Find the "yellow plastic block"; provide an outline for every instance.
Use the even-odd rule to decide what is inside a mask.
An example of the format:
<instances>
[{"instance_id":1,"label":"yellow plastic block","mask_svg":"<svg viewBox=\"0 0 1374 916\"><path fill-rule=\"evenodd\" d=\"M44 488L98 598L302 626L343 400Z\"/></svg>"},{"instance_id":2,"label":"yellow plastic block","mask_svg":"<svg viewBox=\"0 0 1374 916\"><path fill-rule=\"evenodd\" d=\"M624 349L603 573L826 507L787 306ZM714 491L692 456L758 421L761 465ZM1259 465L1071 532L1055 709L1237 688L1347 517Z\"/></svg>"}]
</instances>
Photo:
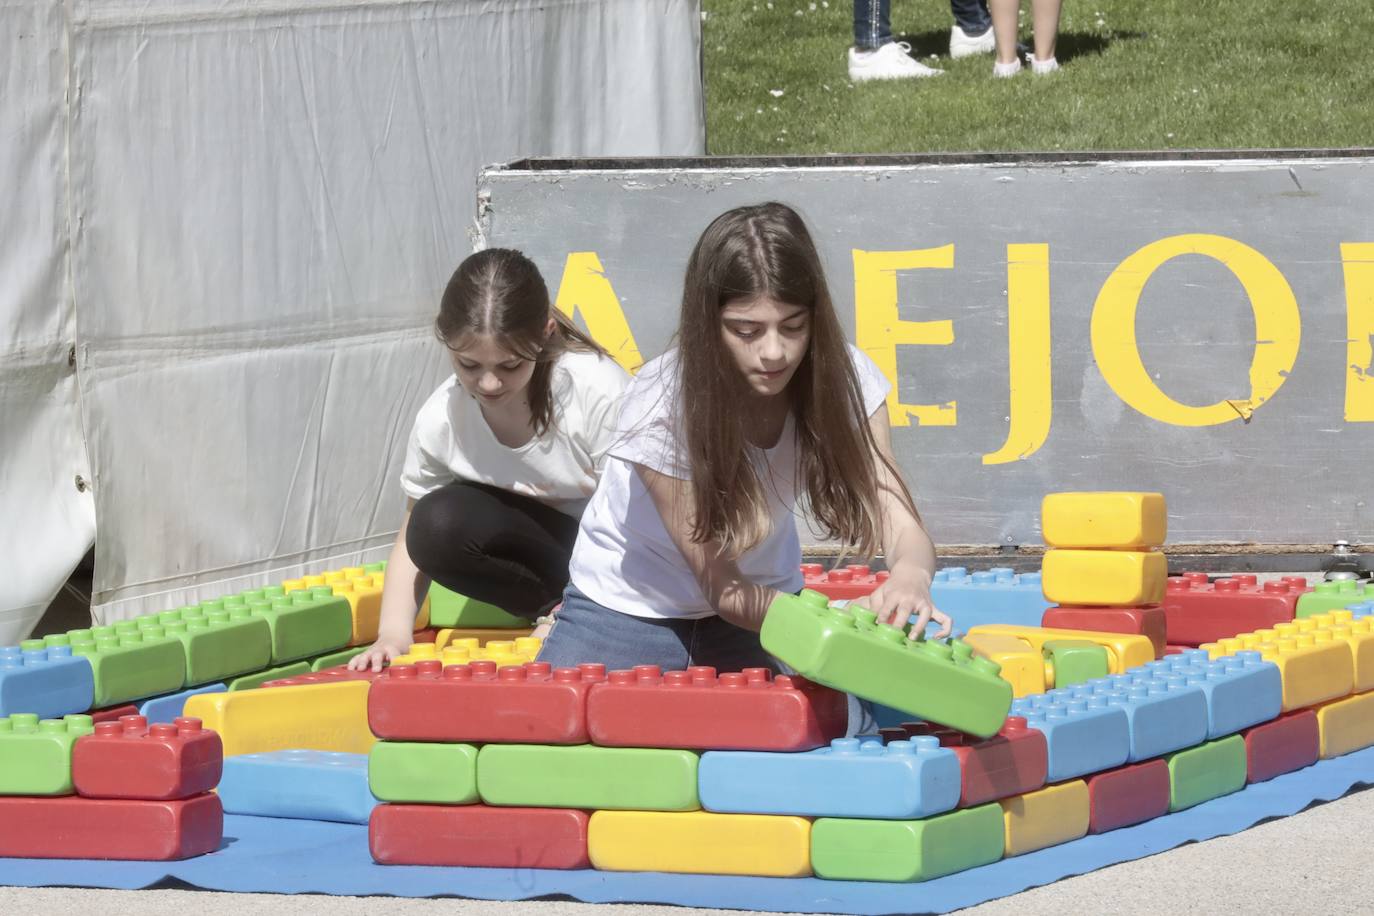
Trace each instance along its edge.
<instances>
[{"instance_id":1,"label":"yellow plastic block","mask_svg":"<svg viewBox=\"0 0 1374 916\"><path fill-rule=\"evenodd\" d=\"M1003 808L1005 832L1005 856L1010 857L1078 839L1087 834L1090 818L1089 792L1085 781L1080 779L1048 786L1040 790L1001 800L999 804Z\"/></svg>"},{"instance_id":2,"label":"yellow plastic block","mask_svg":"<svg viewBox=\"0 0 1374 916\"><path fill-rule=\"evenodd\" d=\"M1354 689L1355 664L1354 654L1346 640L1337 640L1329 630L1319 632L1303 631L1296 622L1284 622L1273 627L1201 646L1213 658L1243 650L1258 650L1264 659L1275 663L1280 669L1283 685L1283 711L1291 711L1349 695Z\"/></svg>"},{"instance_id":3,"label":"yellow plastic block","mask_svg":"<svg viewBox=\"0 0 1374 916\"><path fill-rule=\"evenodd\" d=\"M194 695L186 701L183 715L201 718L205 727L214 730L221 736L225 756L293 749L304 749L353 753L367 753L376 740L369 729L367 715L367 697L370 683L366 681L346 681L341 683L263 688L232 692Z\"/></svg>"},{"instance_id":4,"label":"yellow plastic block","mask_svg":"<svg viewBox=\"0 0 1374 916\"><path fill-rule=\"evenodd\" d=\"M991 633L977 632L982 628L976 628L964 638L977 655L990 659L1001 666L1000 676L1011 684L1015 697L1044 693L1052 685L1047 683L1045 662L1041 653L1035 651L1027 641L1013 636Z\"/></svg>"},{"instance_id":5,"label":"yellow plastic block","mask_svg":"<svg viewBox=\"0 0 1374 916\"><path fill-rule=\"evenodd\" d=\"M1325 759L1353 752L1374 744L1374 693L1364 693L1326 703L1316 707L1320 739L1320 756Z\"/></svg>"},{"instance_id":6,"label":"yellow plastic block","mask_svg":"<svg viewBox=\"0 0 1374 916\"><path fill-rule=\"evenodd\" d=\"M379 574L375 576L363 576L338 582L331 583L335 594L348 600L352 615L353 627L349 646L369 645L377 639L379 628L383 576Z\"/></svg>"},{"instance_id":7,"label":"yellow plastic block","mask_svg":"<svg viewBox=\"0 0 1374 916\"><path fill-rule=\"evenodd\" d=\"M1120 674L1129 669L1155 660L1154 647L1148 637L1133 634L996 624L974 626L964 639L976 648L978 643L973 640L988 636L1011 637L1024 641L1043 665L1043 652L1045 643L1052 640L1077 640L1090 642L1107 649L1109 673Z\"/></svg>"},{"instance_id":8,"label":"yellow plastic block","mask_svg":"<svg viewBox=\"0 0 1374 916\"><path fill-rule=\"evenodd\" d=\"M445 628L439 630L434 644L441 650L458 640L475 639L477 646L483 646L492 641L509 641L528 636L533 632L533 628L502 629L494 628Z\"/></svg>"},{"instance_id":9,"label":"yellow plastic block","mask_svg":"<svg viewBox=\"0 0 1374 916\"><path fill-rule=\"evenodd\" d=\"M1349 610L1338 610L1293 621L1298 627L1298 633L1311 632L1318 643L1326 641L1327 635L1334 640L1343 642L1350 648L1354 668L1353 692L1360 693L1374 689L1374 618L1364 618L1354 621Z\"/></svg>"},{"instance_id":10,"label":"yellow plastic block","mask_svg":"<svg viewBox=\"0 0 1374 916\"><path fill-rule=\"evenodd\" d=\"M1048 494L1042 502L1042 536L1047 546L1059 548L1130 550L1143 550L1163 546L1168 528L1164 494L1135 492L1067 492Z\"/></svg>"},{"instance_id":11,"label":"yellow plastic block","mask_svg":"<svg viewBox=\"0 0 1374 916\"><path fill-rule=\"evenodd\" d=\"M416 631L424 629L429 626L430 618L430 599L427 593L426 597L418 610L414 628Z\"/></svg>"},{"instance_id":12,"label":"yellow plastic block","mask_svg":"<svg viewBox=\"0 0 1374 916\"><path fill-rule=\"evenodd\" d=\"M594 867L603 870L787 877L812 876L810 854L811 822L801 817L729 814L700 812L595 811L588 826L588 854Z\"/></svg>"},{"instance_id":13,"label":"yellow plastic block","mask_svg":"<svg viewBox=\"0 0 1374 916\"><path fill-rule=\"evenodd\" d=\"M1043 556L1042 587L1045 598L1054 603L1071 606L1136 606L1161 603L1164 595L1167 578L1167 562L1163 553L1116 550L1090 550L1052 549Z\"/></svg>"},{"instance_id":14,"label":"yellow plastic block","mask_svg":"<svg viewBox=\"0 0 1374 916\"><path fill-rule=\"evenodd\" d=\"M437 648L437 643L416 643L411 645L405 654L395 659L392 664L412 664L428 660L440 660L444 666L462 664L474 661L494 661L498 668L533 662L542 645L542 639L531 637L520 637L513 640L493 640L480 647L476 638L452 640L441 650Z\"/></svg>"}]
</instances>

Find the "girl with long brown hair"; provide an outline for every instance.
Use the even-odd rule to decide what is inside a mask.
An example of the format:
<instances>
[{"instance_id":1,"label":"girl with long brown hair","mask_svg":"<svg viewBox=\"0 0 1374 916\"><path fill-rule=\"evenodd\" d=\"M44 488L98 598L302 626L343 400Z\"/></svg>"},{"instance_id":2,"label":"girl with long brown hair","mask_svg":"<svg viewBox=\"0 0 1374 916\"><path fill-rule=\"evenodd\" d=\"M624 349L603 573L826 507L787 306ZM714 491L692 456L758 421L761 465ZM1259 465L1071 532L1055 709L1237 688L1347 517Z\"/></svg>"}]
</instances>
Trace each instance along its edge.
<instances>
[{"instance_id":1,"label":"girl with long brown hair","mask_svg":"<svg viewBox=\"0 0 1374 916\"><path fill-rule=\"evenodd\" d=\"M594 490L604 456L611 443L617 403L629 376L595 343L552 306L547 287L535 265L517 250L488 249L469 256L456 270L442 296L434 331L449 352L454 372L419 409L409 440L401 481L408 508L388 562L378 640L349 663L351 668L379 667L407 650L418 608L431 581L531 620L551 611L567 582L568 563L582 510Z\"/></svg>"},{"instance_id":2,"label":"girl with long brown hair","mask_svg":"<svg viewBox=\"0 0 1374 916\"><path fill-rule=\"evenodd\" d=\"M892 458L885 397L891 387L871 360L844 340L811 235L797 213L780 203L731 209L710 224L696 245L686 271L677 348L645 366L626 391L615 438L599 486L581 520L564 601L539 658L559 665L598 661L614 667L655 663L666 670L701 664L727 670L772 665L756 635L775 596L801 589L800 548L793 515L799 503L826 534L868 555L883 550L892 575L868 602L883 622L911 623L913 636L934 619L942 636L950 630L950 619L933 607L929 589L935 560L933 547Z\"/></svg>"}]
</instances>

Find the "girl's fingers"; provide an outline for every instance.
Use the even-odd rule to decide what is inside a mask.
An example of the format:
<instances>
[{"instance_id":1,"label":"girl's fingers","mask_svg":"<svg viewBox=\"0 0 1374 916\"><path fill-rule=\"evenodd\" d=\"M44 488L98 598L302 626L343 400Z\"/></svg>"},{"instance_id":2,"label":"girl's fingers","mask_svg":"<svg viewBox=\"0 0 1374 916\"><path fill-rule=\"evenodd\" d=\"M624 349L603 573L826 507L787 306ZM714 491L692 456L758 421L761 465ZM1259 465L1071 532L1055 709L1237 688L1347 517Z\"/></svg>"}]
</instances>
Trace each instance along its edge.
<instances>
[{"instance_id":1,"label":"girl's fingers","mask_svg":"<svg viewBox=\"0 0 1374 916\"><path fill-rule=\"evenodd\" d=\"M941 638L949 636L952 631L952 619L947 615L935 609L930 618L935 622L940 625L940 629L935 633L933 638Z\"/></svg>"}]
</instances>

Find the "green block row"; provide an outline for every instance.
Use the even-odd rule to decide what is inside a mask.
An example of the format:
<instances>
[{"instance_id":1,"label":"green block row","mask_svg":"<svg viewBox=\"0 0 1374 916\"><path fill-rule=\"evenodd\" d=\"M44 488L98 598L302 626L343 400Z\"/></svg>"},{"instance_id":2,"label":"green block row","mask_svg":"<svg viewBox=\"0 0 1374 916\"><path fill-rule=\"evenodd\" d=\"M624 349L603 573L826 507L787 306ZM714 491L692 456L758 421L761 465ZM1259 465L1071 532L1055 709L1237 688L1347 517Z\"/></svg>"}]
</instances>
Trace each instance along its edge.
<instances>
[{"instance_id":1,"label":"green block row","mask_svg":"<svg viewBox=\"0 0 1374 916\"><path fill-rule=\"evenodd\" d=\"M1069 687L1107 676L1110 672L1108 652L1105 647L1084 640L1063 639L1046 641L1043 648L1044 655L1053 668L1053 687L1058 688Z\"/></svg>"},{"instance_id":2,"label":"green block row","mask_svg":"<svg viewBox=\"0 0 1374 916\"><path fill-rule=\"evenodd\" d=\"M838 818L818 818L812 825L811 844L812 867L817 876L829 879L905 882L924 881L998 861L1003 857L1005 840L1003 808L995 802L919 820L877 820Z\"/></svg>"},{"instance_id":3,"label":"green block row","mask_svg":"<svg viewBox=\"0 0 1374 916\"><path fill-rule=\"evenodd\" d=\"M34 714L16 714L0 719L0 795L56 796L73 794L71 763L73 746L78 737L94 733L93 719L87 715L69 715L60 720L52 719L39 720Z\"/></svg>"},{"instance_id":4,"label":"green block row","mask_svg":"<svg viewBox=\"0 0 1374 916\"><path fill-rule=\"evenodd\" d=\"M822 684L979 737L990 737L1001 728L1011 707L1012 685L999 676L1000 666L990 660L973 656L971 646L958 639L946 643L909 639L904 629L876 623L876 614L862 607L832 608L824 595L808 589L795 596L782 593L770 605L759 636L764 649L802 675Z\"/></svg>"},{"instance_id":5,"label":"green block row","mask_svg":"<svg viewBox=\"0 0 1374 916\"><path fill-rule=\"evenodd\" d=\"M232 692L259 688L268 681L310 673L311 669L308 661L300 661L286 665L280 666L239 677L228 682L228 690Z\"/></svg>"},{"instance_id":6,"label":"green block row","mask_svg":"<svg viewBox=\"0 0 1374 916\"><path fill-rule=\"evenodd\" d=\"M310 660L310 670L315 672L345 664L367 647L361 646L354 646L316 657Z\"/></svg>"},{"instance_id":7,"label":"green block row","mask_svg":"<svg viewBox=\"0 0 1374 916\"><path fill-rule=\"evenodd\" d=\"M428 593L430 604L430 626L440 628L523 628L531 625L529 621L512 615L497 607L454 592L436 583L432 583Z\"/></svg>"},{"instance_id":8,"label":"green block row","mask_svg":"<svg viewBox=\"0 0 1374 916\"><path fill-rule=\"evenodd\" d=\"M479 748L466 744L380 742L373 747L369 761L369 779L373 795L386 802L465 804L480 802L496 806L669 811L687 811L700 809L697 787L698 755L691 751L670 749L612 748L594 746L488 745Z\"/></svg>"},{"instance_id":9,"label":"green block row","mask_svg":"<svg viewBox=\"0 0 1374 916\"><path fill-rule=\"evenodd\" d=\"M245 605L226 607L193 606L139 617L127 622L142 631L160 628L183 645L186 658L186 686L191 687L222 681L240 674L260 670L270 664L272 647L269 622L255 614Z\"/></svg>"},{"instance_id":10,"label":"green block row","mask_svg":"<svg viewBox=\"0 0 1374 916\"><path fill-rule=\"evenodd\" d=\"M92 667L94 683L93 709L180 691L186 683L186 656L183 644L160 627L150 626L141 628L133 621L122 621L115 625L73 630L66 633L49 635L43 639L44 647L70 646L73 655L87 658Z\"/></svg>"},{"instance_id":11,"label":"green block row","mask_svg":"<svg viewBox=\"0 0 1374 916\"><path fill-rule=\"evenodd\" d=\"M1297 600L1295 615L1298 619L1345 608L1353 604L1374 601L1374 583L1365 583L1353 580L1319 581L1311 591L1301 594Z\"/></svg>"},{"instance_id":12,"label":"green block row","mask_svg":"<svg viewBox=\"0 0 1374 916\"><path fill-rule=\"evenodd\" d=\"M1167 757L1170 777L1170 812L1176 812L1240 790L1245 787L1247 776L1247 756L1244 737L1238 734L1209 742L1177 752Z\"/></svg>"}]
</instances>

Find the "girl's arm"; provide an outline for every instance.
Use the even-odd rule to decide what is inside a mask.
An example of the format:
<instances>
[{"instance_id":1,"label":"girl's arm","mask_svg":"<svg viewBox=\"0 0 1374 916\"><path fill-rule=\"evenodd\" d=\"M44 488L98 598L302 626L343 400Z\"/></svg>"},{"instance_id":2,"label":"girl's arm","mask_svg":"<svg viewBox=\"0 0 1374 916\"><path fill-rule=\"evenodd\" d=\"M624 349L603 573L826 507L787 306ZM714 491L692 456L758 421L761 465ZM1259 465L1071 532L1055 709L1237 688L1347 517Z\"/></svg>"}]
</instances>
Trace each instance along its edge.
<instances>
[{"instance_id":1,"label":"girl's arm","mask_svg":"<svg viewBox=\"0 0 1374 916\"><path fill-rule=\"evenodd\" d=\"M375 671L380 671L384 664L405 653L413 641L413 629L424 589L428 589L429 581L418 569L409 556L405 536L410 516L416 501L408 498L406 511L388 560L383 587L378 638L375 643L349 661L350 670L364 670L370 667Z\"/></svg>"},{"instance_id":2,"label":"girl's arm","mask_svg":"<svg viewBox=\"0 0 1374 916\"><path fill-rule=\"evenodd\" d=\"M664 475L636 463L635 469L644 483L672 539L698 581L708 601L721 617L739 627L756 632L760 630L768 608L779 591L749 582L739 570L737 563L723 556L716 542L696 543L691 538L691 508L694 504L692 482Z\"/></svg>"},{"instance_id":3,"label":"girl's arm","mask_svg":"<svg viewBox=\"0 0 1374 916\"><path fill-rule=\"evenodd\" d=\"M952 625L950 618L935 608L929 593L936 562L934 545L920 522L908 507L902 493L901 482L889 468L888 463L893 462L887 406L882 405L871 415L869 422L877 452L874 457L882 511L884 553L890 573L889 578L866 599L855 603L864 604L876 613L879 621L900 626L910 619L912 623L911 634L915 638L932 619L941 626L934 637L949 635Z\"/></svg>"}]
</instances>

